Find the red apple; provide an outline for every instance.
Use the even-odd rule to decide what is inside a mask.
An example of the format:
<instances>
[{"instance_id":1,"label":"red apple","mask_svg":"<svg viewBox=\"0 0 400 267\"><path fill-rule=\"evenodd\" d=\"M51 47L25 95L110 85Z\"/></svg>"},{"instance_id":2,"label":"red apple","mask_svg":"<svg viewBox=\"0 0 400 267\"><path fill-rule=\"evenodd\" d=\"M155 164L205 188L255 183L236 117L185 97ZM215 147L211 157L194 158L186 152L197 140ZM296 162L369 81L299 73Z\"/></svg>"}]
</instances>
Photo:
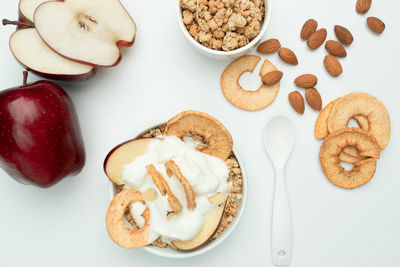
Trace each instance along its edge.
<instances>
[{"instance_id":1,"label":"red apple","mask_svg":"<svg viewBox=\"0 0 400 267\"><path fill-rule=\"evenodd\" d=\"M77 115L73 103L65 91L57 85L48 81L39 81L30 85L26 85L27 72L24 72L24 85L19 87L6 90L0 92L0 165L8 174L19 182L33 184L42 187L49 187L55 184L63 178L70 175L75 175L81 171L85 162L85 151Z\"/></svg>"}]
</instances>

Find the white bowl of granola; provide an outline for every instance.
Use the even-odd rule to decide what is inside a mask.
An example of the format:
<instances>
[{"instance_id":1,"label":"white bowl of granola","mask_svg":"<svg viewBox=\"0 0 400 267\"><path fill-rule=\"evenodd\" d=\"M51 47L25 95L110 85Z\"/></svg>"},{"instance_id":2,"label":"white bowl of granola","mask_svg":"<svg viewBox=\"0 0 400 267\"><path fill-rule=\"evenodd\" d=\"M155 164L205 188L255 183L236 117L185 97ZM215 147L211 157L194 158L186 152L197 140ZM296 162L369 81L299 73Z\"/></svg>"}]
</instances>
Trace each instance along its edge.
<instances>
[{"instance_id":1,"label":"white bowl of granola","mask_svg":"<svg viewBox=\"0 0 400 267\"><path fill-rule=\"evenodd\" d=\"M174 242L163 241L163 239L159 238L149 245L141 247L146 251L159 256L170 258L188 258L203 254L213 249L227 238L232 232L239 222L245 208L247 197L247 178L246 173L243 167L243 163L235 149L232 149L232 152L225 162L226 165L229 169L229 182L231 185L227 193L227 199L223 207L223 214L217 227L208 240L196 248L185 251L174 246ZM134 140L161 138L164 138L164 134L165 124L151 127L147 130L136 135ZM117 185L111 181L109 189L110 198L113 199L118 192L128 189L125 185ZM126 211L126 223L131 224L134 228L137 227L135 220L132 215L133 206ZM168 178L168 183L171 183ZM172 191L175 188L171 187ZM150 224L152 223L150 218Z\"/></svg>"},{"instance_id":2,"label":"white bowl of granola","mask_svg":"<svg viewBox=\"0 0 400 267\"><path fill-rule=\"evenodd\" d=\"M269 24L271 15L271 0L177 0L177 10L178 24L189 43L200 53L211 58L218 59L228 59L237 58L248 53L251 48L256 47L265 33Z\"/></svg>"}]
</instances>

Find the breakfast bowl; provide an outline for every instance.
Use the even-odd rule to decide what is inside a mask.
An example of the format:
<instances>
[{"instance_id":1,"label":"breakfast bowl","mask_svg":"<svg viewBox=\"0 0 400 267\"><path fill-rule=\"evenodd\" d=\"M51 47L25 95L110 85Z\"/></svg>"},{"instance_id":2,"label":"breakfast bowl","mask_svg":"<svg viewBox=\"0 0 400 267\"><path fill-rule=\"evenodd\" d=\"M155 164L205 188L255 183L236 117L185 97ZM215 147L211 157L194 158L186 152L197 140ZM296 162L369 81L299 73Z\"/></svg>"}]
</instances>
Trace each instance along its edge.
<instances>
[{"instance_id":1,"label":"breakfast bowl","mask_svg":"<svg viewBox=\"0 0 400 267\"><path fill-rule=\"evenodd\" d=\"M257 46L265 33L270 22L271 12L271 0L259 0L264 3L263 10L263 18L256 27L260 30L255 37L250 32L249 34L245 33L244 35L248 37L245 45L240 45L232 50L228 46L221 50L221 38L216 46L212 45L206 46L199 42L200 38L206 40L210 39L210 41L206 41L207 44L213 42L215 33L212 34L212 37L206 36L212 33L203 34L195 39L193 36L197 36L196 33L190 34L191 29L189 23L190 19L195 19L189 17L188 21L184 18L183 13L184 11L181 4L182 1L186 1L199 4L198 3L203 1L181 0L176 1L178 25L186 39L196 51L210 58L223 60L237 58L247 54L249 50ZM224 31L224 35L228 33L229 35L237 36L235 32ZM235 26L234 27L233 21L230 30L233 30ZM208 25L212 26L213 22L208 21ZM194 12L198 18L198 9ZM234 21L240 21L241 18L244 21L242 17L236 16L240 18ZM209 26L204 26L206 31ZM199 28L196 25L193 29ZM210 18L209 13L206 17ZM239 39L239 44L241 41L243 39ZM205 2L211 2L210 0ZM217 29L221 29L221 27L217 28ZM224 38L224 44L225 42L225 36ZM218 27L218 25L214 26Z\"/></svg>"},{"instance_id":2,"label":"breakfast bowl","mask_svg":"<svg viewBox=\"0 0 400 267\"><path fill-rule=\"evenodd\" d=\"M212 193L212 197L207 196L209 201L212 203L222 195L220 192L224 192L225 196L210 212L204 215L204 219L201 223L199 230L196 230L194 237L187 241L165 239L163 235L159 235L146 245L138 246L144 250L155 255L170 258L188 258L203 254L213 249L225 240L233 231L239 222L243 214L245 208L247 197L247 178L242 161L236 149L232 148L230 152L229 156L222 156L227 160L225 162L215 158L216 160L224 163L229 170L225 180L229 185L228 191L216 191ZM123 147L136 142L142 142L146 143L149 139L156 144L169 141L171 139L174 143L176 137L165 136L167 124L159 124L152 127L146 127L148 130L133 135L133 139L118 146L111 151L106 158L104 168L107 175L111 181L109 187L109 194L112 201L107 216L108 219L111 207L120 192L128 191L132 188L130 183L123 184L117 181L113 180L110 174L110 169L106 165L114 160L116 153L124 153L128 150ZM170 222L164 221L168 224L175 219L185 218L185 212L193 212L188 214L193 218L197 216L195 212L202 209L203 198L197 194L198 186L196 182L192 183L193 179L188 173L184 163L176 156L172 157L182 169L182 173L187 179L193 186L197 204L197 208L191 211L185 208L185 201L188 206L190 201L184 198L177 192L177 188L171 181L174 177L160 169L160 165L154 164L157 168L156 173L165 179L169 185L172 191L183 204L184 210L180 213L175 214L173 206L170 204L172 211L162 211ZM125 212L124 224L126 226L143 229L144 226L137 227L136 222L137 217L133 223L132 215L136 212L130 203ZM154 202L145 202L150 208L150 214L155 216L153 221L149 218L149 225L153 224L157 225L158 215L154 213L154 210L159 211L161 203L154 207L155 200L150 200ZM157 187L157 183L152 176L155 187L158 199L162 198L161 190ZM197 146L194 153L203 154L208 158L212 158L208 154L213 153L208 151L201 153ZM121 243L116 240L110 232L109 226L107 221L107 229L110 236L118 245L125 247ZM137 186L137 189L142 192L143 199L149 189ZM183 224L178 221L176 229L186 228L187 222ZM187 144L191 142L191 137L188 142L186 135L180 142ZM168 218L171 213L174 217L172 219ZM209 162L206 166L216 164ZM151 148L146 148L147 152L151 150ZM210 146L212 149L212 141L210 141ZM136 158L135 162L141 161ZM130 167L124 166L125 170ZM196 222L191 221L190 223L196 224ZM122 146L122 151L118 151ZM154 227L159 229L159 225ZM196 173L195 167L193 173ZM170 195L166 194L164 198ZM153 175L149 171L148 174Z\"/></svg>"}]
</instances>

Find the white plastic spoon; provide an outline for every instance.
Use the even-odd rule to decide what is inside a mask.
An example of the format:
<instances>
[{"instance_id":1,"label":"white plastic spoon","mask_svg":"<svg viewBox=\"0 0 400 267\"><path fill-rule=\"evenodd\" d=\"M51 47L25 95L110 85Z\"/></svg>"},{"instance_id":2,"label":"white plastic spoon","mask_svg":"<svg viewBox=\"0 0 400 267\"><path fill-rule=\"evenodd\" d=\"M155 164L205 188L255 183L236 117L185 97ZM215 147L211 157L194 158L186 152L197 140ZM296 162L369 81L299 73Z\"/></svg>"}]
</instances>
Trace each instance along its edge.
<instances>
[{"instance_id":1,"label":"white plastic spoon","mask_svg":"<svg viewBox=\"0 0 400 267\"><path fill-rule=\"evenodd\" d=\"M266 126L264 136L264 144L267 152L274 166L275 174L276 178L275 183L275 189L273 206L272 225L272 260L275 265L280 266L285 266L290 264L292 252L292 235L290 209L284 176L284 169L287 161L291 153L295 143L295 130L291 121L287 118L283 116L278 116L271 119Z\"/></svg>"}]
</instances>

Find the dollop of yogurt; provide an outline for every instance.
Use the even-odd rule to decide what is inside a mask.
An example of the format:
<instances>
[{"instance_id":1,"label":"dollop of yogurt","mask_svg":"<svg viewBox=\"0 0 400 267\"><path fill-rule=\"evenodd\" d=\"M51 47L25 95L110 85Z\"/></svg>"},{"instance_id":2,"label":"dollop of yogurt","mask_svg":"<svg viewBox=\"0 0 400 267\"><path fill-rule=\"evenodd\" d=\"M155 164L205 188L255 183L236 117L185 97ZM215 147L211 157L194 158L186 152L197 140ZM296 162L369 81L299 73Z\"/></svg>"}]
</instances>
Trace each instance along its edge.
<instances>
[{"instance_id":1,"label":"dollop of yogurt","mask_svg":"<svg viewBox=\"0 0 400 267\"><path fill-rule=\"evenodd\" d=\"M219 192L227 195L231 184L227 181L229 176L229 169L224 161L216 157L200 152L196 150L196 143L190 138L183 141L176 137L170 136L166 137L154 138L150 143L145 154L136 158L134 161L125 165L122 174L125 188L133 188L143 192L151 188L156 189L157 195L156 200L146 203L150 211L149 234L149 242L151 243L161 236L164 242L169 242L173 240L189 240L195 237L202 227L207 214L217 207L209 202L208 198ZM182 212L169 218L165 215L172 209L169 206L167 196L162 196L154 184L151 176L147 173L146 166L152 164L161 173L167 182L172 192L182 204L183 208ZM174 176L168 177L164 164L172 159L179 167L183 175L188 181L192 187L196 198L196 208L192 210L188 210L186 206L186 197L184 189L178 179ZM134 202L131 207L131 213L139 227L143 227L144 221L141 215L145 207L141 202Z\"/></svg>"}]
</instances>

